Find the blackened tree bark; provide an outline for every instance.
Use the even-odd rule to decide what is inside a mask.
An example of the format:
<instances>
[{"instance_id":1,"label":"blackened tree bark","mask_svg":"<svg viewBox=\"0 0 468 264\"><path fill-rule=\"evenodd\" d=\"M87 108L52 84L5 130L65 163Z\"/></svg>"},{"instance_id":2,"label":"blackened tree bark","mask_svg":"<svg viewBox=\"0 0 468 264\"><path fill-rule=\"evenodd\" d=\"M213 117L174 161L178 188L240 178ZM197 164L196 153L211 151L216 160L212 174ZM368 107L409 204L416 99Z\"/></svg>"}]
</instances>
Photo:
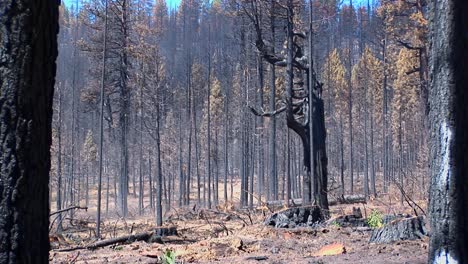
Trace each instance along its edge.
<instances>
[{"instance_id":1,"label":"blackened tree bark","mask_svg":"<svg viewBox=\"0 0 468 264\"><path fill-rule=\"evenodd\" d=\"M156 192L157 190L156 199L156 225L158 226L162 226L163 220L162 206L163 176L162 170L161 153L161 132L160 134L161 127L161 112L160 107L161 107L158 103L157 108L157 125L156 136L157 158L157 187Z\"/></svg>"},{"instance_id":2,"label":"blackened tree bark","mask_svg":"<svg viewBox=\"0 0 468 264\"><path fill-rule=\"evenodd\" d=\"M43 0L30 1L22 0L1 0L0 5L0 170L0 263L48 263L48 255L49 195L48 191L50 160L51 130L53 94L56 68L58 21L58 9L59 1Z\"/></svg>"},{"instance_id":3,"label":"blackened tree bark","mask_svg":"<svg viewBox=\"0 0 468 264\"><path fill-rule=\"evenodd\" d=\"M269 186L267 189L267 196L266 200L277 200L277 193L275 193L275 190L278 185L277 182L277 168L276 145L276 123L277 121L275 116L272 116L270 122L269 145L270 172L269 179ZM276 69L274 64L270 62L270 103L269 101L271 111L275 111L276 105ZM272 15L270 21L270 27L271 31L272 39L275 39L275 17L276 16ZM275 46L274 41L271 46L271 51L275 53ZM272 13L274 9L272 1L271 7Z\"/></svg>"},{"instance_id":4,"label":"blackened tree bark","mask_svg":"<svg viewBox=\"0 0 468 264\"><path fill-rule=\"evenodd\" d=\"M304 191L303 199L305 204L312 202L312 200L324 210L328 210L327 185L327 158L325 146L326 133L324 119L324 107L321 92L322 86L312 68L309 74L309 67L313 67L313 63L307 61L303 46L299 40L306 37L305 35L294 31L294 12L295 6L294 1L288 0L287 4L284 8L286 12L286 26L287 30L286 35L287 49L286 56L274 52L269 44L264 41L261 28L259 10L261 1L256 1L250 2L249 11L245 5L245 13L251 20L255 28L256 40L255 45L265 61L275 66L286 67L286 86L285 97L282 101L282 106L269 112L263 110L259 111L252 107L250 108L254 114L268 117L273 117L285 111L287 125L289 129L293 130L302 140L305 172L303 189ZM305 81L304 75L313 80L310 83ZM311 185L310 177L314 177L314 186ZM308 102L309 92L311 92L311 103ZM313 134L313 140L309 139L311 134ZM312 111L307 110L312 106ZM311 151L311 145L313 145L313 151ZM313 166L311 163L311 158L313 159ZM313 122L312 126L308 122ZM313 47L309 47L311 51ZM312 83L313 87L309 87ZM311 133L310 129L314 129Z\"/></svg>"},{"instance_id":5,"label":"blackened tree bark","mask_svg":"<svg viewBox=\"0 0 468 264\"><path fill-rule=\"evenodd\" d=\"M468 234L468 217L466 210L468 203L468 157L465 152L468 147L468 131L466 127L466 121L468 117L468 109L465 105L468 101L468 55L466 51L468 47L468 40L466 36L468 29L468 21L466 17L468 10L468 2L464 0L433 0L431 24L431 85L429 95L431 128L431 182L429 208L431 230L429 263L468 263L468 244L466 238Z\"/></svg>"}]
</instances>

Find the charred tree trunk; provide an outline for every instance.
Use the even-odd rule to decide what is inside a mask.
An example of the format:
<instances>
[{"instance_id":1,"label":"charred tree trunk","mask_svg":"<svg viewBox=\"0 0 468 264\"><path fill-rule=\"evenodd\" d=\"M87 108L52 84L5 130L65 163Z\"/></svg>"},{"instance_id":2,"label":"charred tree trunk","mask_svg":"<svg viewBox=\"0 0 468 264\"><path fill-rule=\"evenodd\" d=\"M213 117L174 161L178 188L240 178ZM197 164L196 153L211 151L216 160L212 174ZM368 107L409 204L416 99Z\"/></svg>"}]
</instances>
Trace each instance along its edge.
<instances>
[{"instance_id":1,"label":"charred tree trunk","mask_svg":"<svg viewBox=\"0 0 468 264\"><path fill-rule=\"evenodd\" d=\"M59 87L58 104L58 113L57 136L57 154L56 152L57 160L57 189L56 196L57 194L56 203L56 208L59 212L62 208L62 200L61 196L62 192L62 91L63 87ZM58 213L57 222L57 227L58 231L62 231L62 215Z\"/></svg>"},{"instance_id":2,"label":"charred tree trunk","mask_svg":"<svg viewBox=\"0 0 468 264\"><path fill-rule=\"evenodd\" d=\"M255 26L256 34L256 46L262 56L271 66L274 71L274 66L286 67L286 91L283 105L278 108L274 107L276 102L272 102L272 110L267 112L250 108L254 114L273 118L280 113L285 112L288 128L294 131L302 139L305 174L303 178L304 183L303 187L305 203L310 203L313 197L316 203L323 209L328 210L327 189L327 159L325 147L325 140L326 134L324 116L324 105L321 96L321 85L318 81L313 70L312 56L307 60L304 54L302 45L295 41L296 38L306 38L302 34L294 33L294 4L292 0L288 0L286 9L287 13L287 32L286 36L287 52L286 56L275 54L273 46L268 46L263 40L258 11L259 7L256 3L251 3L253 14L249 16ZM277 195L277 189L270 185L268 198ZM305 85L304 74L311 80ZM276 185L278 180L271 175L269 180L274 180ZM315 185L310 184L313 176ZM312 55L312 45L308 50ZM272 84L274 84L274 77L272 73Z\"/></svg>"},{"instance_id":3,"label":"charred tree trunk","mask_svg":"<svg viewBox=\"0 0 468 264\"><path fill-rule=\"evenodd\" d=\"M429 263L468 263L468 244L466 238L468 234L468 216L466 210L468 206L468 157L466 153L468 146L468 133L466 127L466 121L468 117L468 109L465 105L468 101L468 69L467 65L468 57L468 41L466 37L468 30L466 15L468 11L468 2L461 0L441 0L433 2L431 26L431 85L429 94L431 129L431 181L429 205L429 214L431 229Z\"/></svg>"},{"instance_id":4,"label":"charred tree trunk","mask_svg":"<svg viewBox=\"0 0 468 264\"><path fill-rule=\"evenodd\" d=\"M49 213L49 182L52 106L56 67L58 22L58 1L38 0L34 1L14 0L2 0L0 6L0 124L0 263L48 263L49 242L48 237Z\"/></svg>"},{"instance_id":5,"label":"charred tree trunk","mask_svg":"<svg viewBox=\"0 0 468 264\"><path fill-rule=\"evenodd\" d=\"M211 32L209 26L208 31L208 74L207 97L207 171L208 183L205 182L205 188L208 187L207 193L208 197L207 206L210 210L212 206L211 193L211 139L211 102L210 98L211 92L211 70L212 72L211 65Z\"/></svg>"},{"instance_id":6,"label":"charred tree trunk","mask_svg":"<svg viewBox=\"0 0 468 264\"><path fill-rule=\"evenodd\" d=\"M157 115L156 122L157 120L156 140L157 162L157 177L156 186L157 184L156 193L156 222L157 226L162 226L163 217L162 216L162 200L163 182L161 157L161 112L160 105L158 105L157 108Z\"/></svg>"},{"instance_id":7,"label":"charred tree trunk","mask_svg":"<svg viewBox=\"0 0 468 264\"><path fill-rule=\"evenodd\" d=\"M119 208L123 217L126 217L128 213L127 199L129 187L129 153L128 149L129 127L130 103L130 91L128 85L128 39L128 15L129 9L127 0L123 0L121 4L121 27L122 35L120 40L121 48L119 55L119 82L120 96L119 101L121 109L119 115L120 141L120 168L119 191L118 195L119 201Z\"/></svg>"},{"instance_id":8,"label":"charred tree trunk","mask_svg":"<svg viewBox=\"0 0 468 264\"><path fill-rule=\"evenodd\" d=\"M266 200L275 200L276 197L274 191L277 177L276 142L276 117L272 115L270 122L269 145L269 173L268 184L266 194ZM274 111L276 107L276 70L274 64L270 64L270 100L269 102L271 111ZM275 19L273 15L270 22L270 27L272 39L275 39ZM275 53L275 45L273 41L271 49ZM273 10L273 4L272 7Z\"/></svg>"}]
</instances>

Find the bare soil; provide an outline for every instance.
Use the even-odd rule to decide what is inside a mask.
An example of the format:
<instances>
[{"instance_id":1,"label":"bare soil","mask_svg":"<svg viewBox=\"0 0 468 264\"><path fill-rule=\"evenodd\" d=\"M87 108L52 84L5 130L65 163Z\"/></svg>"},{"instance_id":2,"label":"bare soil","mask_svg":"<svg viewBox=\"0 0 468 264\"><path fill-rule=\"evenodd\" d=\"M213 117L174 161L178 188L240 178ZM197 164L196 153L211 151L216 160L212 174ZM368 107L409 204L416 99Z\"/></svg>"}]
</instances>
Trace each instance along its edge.
<instances>
[{"instance_id":1,"label":"bare soil","mask_svg":"<svg viewBox=\"0 0 468 264\"><path fill-rule=\"evenodd\" d=\"M74 217L82 221L65 222L67 228L59 234L51 232L51 242L50 263L160 263L159 258L168 248L176 253L178 263L324 263L427 263L428 238L414 241L405 241L388 244L368 244L371 232L353 228L344 228L333 224L317 228L276 229L262 225L263 220L271 213L264 208L253 210L236 210L228 203L213 210L187 208L172 210L165 217L167 226L176 226L180 235L163 238L164 244L140 242L105 247L93 251L84 249L67 252L59 252L60 249L86 245L94 241L94 212L79 211ZM103 237L107 238L149 231L154 227L154 218L149 216L131 217L124 220L115 216L106 218L103 227ZM399 201L388 197L373 200L366 204L358 204L365 217L374 209L384 213L411 213L410 209L400 205ZM322 256L318 253L323 246L339 243L346 249L340 254L329 256ZM331 208L331 218L351 213L353 205L338 205Z\"/></svg>"}]
</instances>

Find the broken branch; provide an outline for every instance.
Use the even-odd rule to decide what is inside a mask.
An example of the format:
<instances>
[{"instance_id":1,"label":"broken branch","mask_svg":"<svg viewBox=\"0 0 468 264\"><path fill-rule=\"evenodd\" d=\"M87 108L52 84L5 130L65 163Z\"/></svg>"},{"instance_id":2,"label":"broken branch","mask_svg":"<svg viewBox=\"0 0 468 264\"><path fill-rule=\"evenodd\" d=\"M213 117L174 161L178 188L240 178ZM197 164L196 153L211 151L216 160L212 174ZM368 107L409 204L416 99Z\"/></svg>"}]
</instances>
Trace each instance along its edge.
<instances>
[{"instance_id":1,"label":"broken branch","mask_svg":"<svg viewBox=\"0 0 468 264\"><path fill-rule=\"evenodd\" d=\"M77 209L86 210L89 208L87 207L76 206L72 206L70 207L65 209L59 210L55 212L49 214L49 217L54 215L57 214L72 210Z\"/></svg>"}]
</instances>

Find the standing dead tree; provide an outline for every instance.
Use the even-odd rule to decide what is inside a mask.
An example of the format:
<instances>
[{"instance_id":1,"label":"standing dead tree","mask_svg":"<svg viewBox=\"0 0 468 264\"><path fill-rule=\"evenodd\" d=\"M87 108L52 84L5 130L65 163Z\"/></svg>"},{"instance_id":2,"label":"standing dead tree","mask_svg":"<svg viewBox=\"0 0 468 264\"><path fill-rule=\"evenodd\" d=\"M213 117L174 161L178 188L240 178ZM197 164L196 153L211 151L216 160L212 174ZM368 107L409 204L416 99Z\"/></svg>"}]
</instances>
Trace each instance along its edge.
<instances>
[{"instance_id":1,"label":"standing dead tree","mask_svg":"<svg viewBox=\"0 0 468 264\"><path fill-rule=\"evenodd\" d=\"M327 188L327 159L325 145L326 130L325 130L323 101L321 97L322 84L317 79L312 62L307 53L312 54L312 46L309 41L308 51L305 50L307 34L299 31L300 27L295 19L295 13L301 6L300 1L290 0L286 2L271 0L247 0L241 2L244 13L249 17L255 29L256 40L255 44L263 59L274 66L286 67L286 88L284 98L278 103L279 107L270 111L259 110L254 107L249 107L256 116L273 117L285 111L287 126L295 132L302 140L305 171L303 188L304 202L309 203L314 202L324 209L328 209ZM269 41L265 39L262 22L263 18L262 10L267 10L269 5L271 9L270 16L274 16L282 20L286 25L286 32L282 36L287 44L284 51L274 52L274 46L278 39L273 38ZM309 110L312 105L312 111ZM311 164L313 162L313 171Z\"/></svg>"}]
</instances>

